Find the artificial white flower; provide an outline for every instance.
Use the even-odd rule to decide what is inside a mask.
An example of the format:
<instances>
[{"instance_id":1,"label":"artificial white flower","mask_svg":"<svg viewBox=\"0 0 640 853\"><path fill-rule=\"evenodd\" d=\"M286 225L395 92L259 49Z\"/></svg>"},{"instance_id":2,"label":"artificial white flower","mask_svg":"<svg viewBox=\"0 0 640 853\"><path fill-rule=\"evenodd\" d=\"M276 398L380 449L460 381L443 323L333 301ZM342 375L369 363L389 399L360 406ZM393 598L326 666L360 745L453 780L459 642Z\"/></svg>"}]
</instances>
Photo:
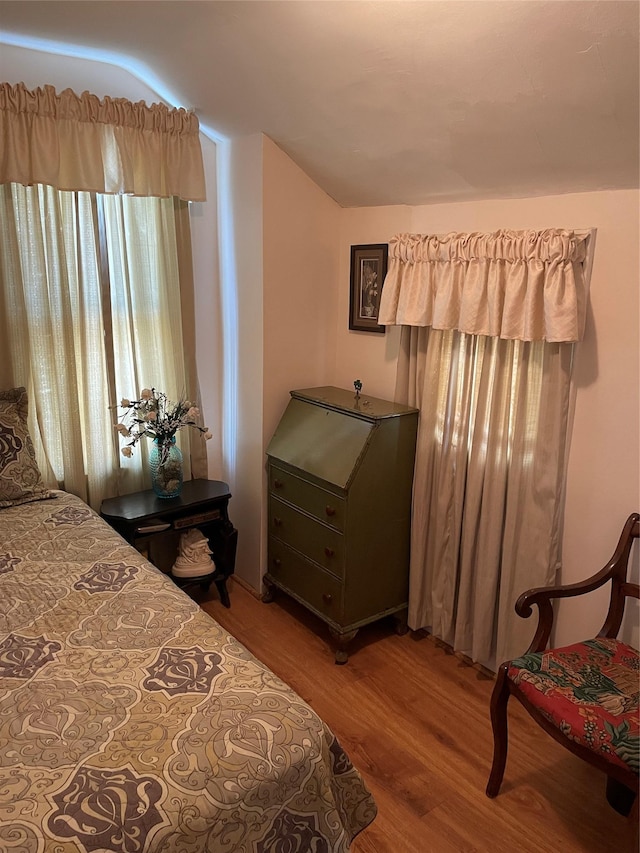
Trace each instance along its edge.
<instances>
[{"instance_id":1,"label":"artificial white flower","mask_svg":"<svg viewBox=\"0 0 640 853\"><path fill-rule=\"evenodd\" d=\"M209 440L212 438L212 434L211 432L207 430L204 434L204 436L205 440Z\"/></svg>"},{"instance_id":2,"label":"artificial white flower","mask_svg":"<svg viewBox=\"0 0 640 853\"><path fill-rule=\"evenodd\" d=\"M130 400L126 398L122 398L121 401L120 406L123 408L129 408L131 404Z\"/></svg>"},{"instance_id":3,"label":"artificial white flower","mask_svg":"<svg viewBox=\"0 0 640 853\"><path fill-rule=\"evenodd\" d=\"M165 464L169 455L169 449L175 441L175 434L186 426L199 430L208 440L212 437L206 426L199 426L196 421L200 416L200 410L188 400L181 400L175 403L168 400L166 394L154 388L144 388L140 393L140 399L134 400L122 399L121 405L128 410L123 416L123 422L114 426L120 434L129 439L129 443L122 450L123 455L130 457L135 446L144 436L153 439L161 450L161 465Z\"/></svg>"}]
</instances>

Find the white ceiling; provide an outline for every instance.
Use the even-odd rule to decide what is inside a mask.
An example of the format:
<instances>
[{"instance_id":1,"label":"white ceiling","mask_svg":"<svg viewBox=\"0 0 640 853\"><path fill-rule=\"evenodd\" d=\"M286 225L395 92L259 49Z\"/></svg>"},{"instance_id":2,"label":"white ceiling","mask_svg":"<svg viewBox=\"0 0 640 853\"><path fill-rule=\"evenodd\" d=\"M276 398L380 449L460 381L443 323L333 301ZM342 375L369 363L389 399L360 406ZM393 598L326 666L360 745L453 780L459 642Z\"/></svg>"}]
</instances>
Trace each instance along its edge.
<instances>
[{"instance_id":1,"label":"white ceiling","mask_svg":"<svg viewBox=\"0 0 640 853\"><path fill-rule=\"evenodd\" d=\"M0 30L118 52L141 61L178 96L181 105L195 107L202 123L230 137L261 132L268 135L342 206L413 204L639 187L639 1L631 0L389 0L374 3L363 0L205 0L201 2L100 2L2 2L0 6Z\"/></svg>"}]
</instances>

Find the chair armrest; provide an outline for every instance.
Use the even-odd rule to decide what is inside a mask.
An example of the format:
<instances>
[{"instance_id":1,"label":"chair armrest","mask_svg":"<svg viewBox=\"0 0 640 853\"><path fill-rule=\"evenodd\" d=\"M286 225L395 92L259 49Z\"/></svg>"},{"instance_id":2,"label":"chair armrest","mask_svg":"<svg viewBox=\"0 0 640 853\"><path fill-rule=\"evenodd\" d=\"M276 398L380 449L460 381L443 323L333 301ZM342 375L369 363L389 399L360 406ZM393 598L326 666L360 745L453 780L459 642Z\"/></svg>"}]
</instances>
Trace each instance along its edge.
<instances>
[{"instance_id":1,"label":"chair armrest","mask_svg":"<svg viewBox=\"0 0 640 853\"><path fill-rule=\"evenodd\" d=\"M624 526L614 554L605 566L593 576L578 583L530 589L521 594L516 602L515 609L518 615L526 619L532 615L532 605L537 605L539 613L537 630L527 652L540 652L546 648L553 625L554 613L551 601L555 599L573 597L592 592L612 580L611 600L606 620L600 632L600 636L616 636L622 616L625 596L630 595L638 596L637 587L626 583L626 573L633 539L638 537L640 514L634 513L629 516Z\"/></svg>"},{"instance_id":2,"label":"chair armrest","mask_svg":"<svg viewBox=\"0 0 640 853\"><path fill-rule=\"evenodd\" d=\"M538 606L538 626L527 652L540 652L546 648L553 627L554 613L552 603L554 599L575 597L593 591L608 582L611 578L611 573L603 569L591 578L582 582L572 584L530 589L519 596L515 606L516 613L523 618L530 618L534 604Z\"/></svg>"}]
</instances>

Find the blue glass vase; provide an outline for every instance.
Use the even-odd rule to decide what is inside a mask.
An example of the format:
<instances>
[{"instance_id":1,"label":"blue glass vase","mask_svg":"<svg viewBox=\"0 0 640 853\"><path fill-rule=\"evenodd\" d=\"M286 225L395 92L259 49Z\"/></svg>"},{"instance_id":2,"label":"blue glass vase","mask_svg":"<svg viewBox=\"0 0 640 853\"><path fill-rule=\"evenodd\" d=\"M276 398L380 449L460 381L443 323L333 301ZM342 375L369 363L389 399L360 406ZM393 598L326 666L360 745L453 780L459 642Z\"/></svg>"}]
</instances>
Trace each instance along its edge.
<instances>
[{"instance_id":1,"label":"blue glass vase","mask_svg":"<svg viewBox=\"0 0 640 853\"><path fill-rule=\"evenodd\" d=\"M159 439L154 439L149 455L149 464L151 476L152 489L159 498L173 498L179 496L182 488L183 478L183 458L181 450L176 444L175 436L168 441L163 442Z\"/></svg>"}]
</instances>

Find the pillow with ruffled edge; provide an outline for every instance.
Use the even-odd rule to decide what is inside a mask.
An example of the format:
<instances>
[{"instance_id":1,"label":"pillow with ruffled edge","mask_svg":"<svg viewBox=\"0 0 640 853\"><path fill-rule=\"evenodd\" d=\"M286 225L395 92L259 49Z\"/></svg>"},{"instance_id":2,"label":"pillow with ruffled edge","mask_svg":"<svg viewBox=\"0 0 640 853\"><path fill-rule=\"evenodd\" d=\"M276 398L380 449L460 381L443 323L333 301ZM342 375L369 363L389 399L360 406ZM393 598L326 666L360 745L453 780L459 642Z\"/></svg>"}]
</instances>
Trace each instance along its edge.
<instances>
[{"instance_id":1,"label":"pillow with ruffled edge","mask_svg":"<svg viewBox=\"0 0 640 853\"><path fill-rule=\"evenodd\" d=\"M36 460L35 453L27 425L28 402L26 389L23 387L0 392L0 508L8 507L28 502L52 497L51 491L44 486Z\"/></svg>"}]
</instances>

